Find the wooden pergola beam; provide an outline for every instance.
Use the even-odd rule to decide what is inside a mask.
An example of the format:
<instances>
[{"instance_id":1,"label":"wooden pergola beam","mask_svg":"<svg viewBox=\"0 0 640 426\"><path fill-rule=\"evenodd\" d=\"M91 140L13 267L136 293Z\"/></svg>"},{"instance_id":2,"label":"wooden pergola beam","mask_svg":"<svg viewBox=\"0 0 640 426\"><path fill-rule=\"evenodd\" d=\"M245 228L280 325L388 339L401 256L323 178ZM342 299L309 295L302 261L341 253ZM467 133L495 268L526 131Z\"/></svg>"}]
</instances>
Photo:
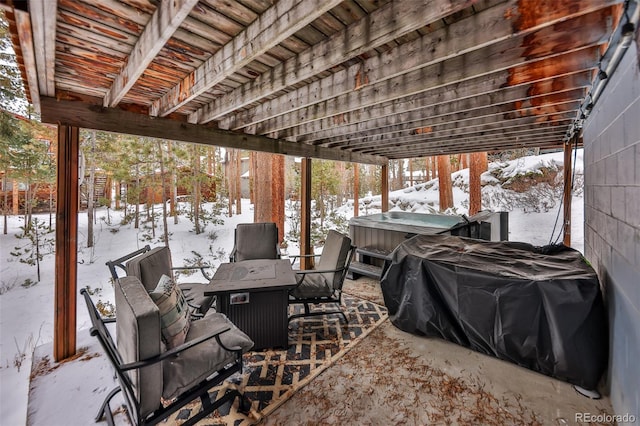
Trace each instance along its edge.
<instances>
[{"instance_id":1,"label":"wooden pergola beam","mask_svg":"<svg viewBox=\"0 0 640 426\"><path fill-rule=\"evenodd\" d=\"M175 86L166 94L152 104L151 115L165 116L187 103L224 80L250 63L263 54L343 1L344 0L328 0L320 2L313 0L280 0L268 9L246 28Z\"/></svg>"},{"instance_id":2,"label":"wooden pergola beam","mask_svg":"<svg viewBox=\"0 0 640 426\"><path fill-rule=\"evenodd\" d=\"M432 124L428 120L405 126L407 130L380 129L376 132L353 138L342 139L328 143L323 140L321 146L338 147L344 145L352 149L380 141L408 138L422 134L433 138L448 137L481 133L498 128L507 131L520 127L529 125L557 123L566 120L574 119L580 105L580 101L573 101L566 104L553 104L521 110L514 109L508 118L501 114L457 121L453 120L440 125Z\"/></svg>"},{"instance_id":3,"label":"wooden pergola beam","mask_svg":"<svg viewBox=\"0 0 640 426\"><path fill-rule=\"evenodd\" d=\"M397 100L417 94L477 77L490 76L494 81L498 80L507 85L514 85L518 83L517 79L539 79L573 71L590 69L598 64L600 56L600 45L592 44L569 52L531 60L520 56L520 47L516 42L510 50L501 50L500 44L492 45L489 50L485 49L461 55L434 65L428 66L382 82L368 85L359 89L319 103L262 122L245 130L254 134L266 134L313 121L335 116L382 103ZM456 93L457 97L465 94Z\"/></svg>"},{"instance_id":4,"label":"wooden pergola beam","mask_svg":"<svg viewBox=\"0 0 640 426\"><path fill-rule=\"evenodd\" d=\"M419 2L412 0L395 0L386 4L366 17L282 63L262 75L214 101L192 114L192 122L206 123L272 94L310 78L323 71L331 68L418 29L431 22L437 21L470 5L472 1L443 0L438 1L430 0ZM343 75L354 75L361 66L351 67L349 73L340 72L330 79L335 81ZM313 91L312 85L304 90Z\"/></svg>"},{"instance_id":5,"label":"wooden pergola beam","mask_svg":"<svg viewBox=\"0 0 640 426\"><path fill-rule=\"evenodd\" d=\"M44 96L55 96L55 85L54 81L55 69L55 55L57 8L57 0L29 0L29 12L31 19L31 26L33 33L33 39L34 45L39 47L35 51L35 55L39 87L40 94Z\"/></svg>"},{"instance_id":6,"label":"wooden pergola beam","mask_svg":"<svg viewBox=\"0 0 640 426\"><path fill-rule=\"evenodd\" d=\"M544 137L560 135L565 135L567 127L553 127L551 128L538 129L534 128L510 133L490 133L480 136L472 136L455 138L455 142L444 144L449 139L441 140L431 140L427 137L420 139L416 139L410 142L397 142L388 144L382 148L362 148L361 150L365 152L375 149L378 152L385 152L389 154L398 153L405 151L409 152L423 148L427 149L431 146L439 148L446 146L448 148L455 148L459 146L483 146L487 144L493 144L497 142L502 142L517 141L524 145L530 141ZM477 151L484 151L484 149L474 150Z\"/></svg>"},{"instance_id":7,"label":"wooden pergola beam","mask_svg":"<svg viewBox=\"0 0 640 426\"><path fill-rule=\"evenodd\" d=\"M368 152L372 149L376 150L398 144L427 143L437 143L459 138L469 140L521 135L526 136L529 132L550 130L565 131L572 122L578 108L570 111L568 115L546 118L542 116L539 122L534 118L520 124L506 125L501 126L499 122L486 125L473 129L451 129L430 133L426 131L409 134L401 134L377 136L373 136L357 144L347 144L353 152Z\"/></svg>"},{"instance_id":8,"label":"wooden pergola beam","mask_svg":"<svg viewBox=\"0 0 640 426\"><path fill-rule=\"evenodd\" d=\"M168 118L152 117L115 108L107 108L81 101L59 100L47 97L41 97L42 122L55 123L63 123L83 128L194 143L295 156L319 158L331 160L372 164L384 164L387 160L383 157L366 154L355 154L351 152L269 138L261 136L242 134L174 120Z\"/></svg>"},{"instance_id":9,"label":"wooden pergola beam","mask_svg":"<svg viewBox=\"0 0 640 426\"><path fill-rule=\"evenodd\" d=\"M14 9L16 25L19 36L20 48L22 53L29 90L30 98L36 112L40 114L40 95L39 86L36 63L36 56L34 51L33 36L31 25L31 21L28 13Z\"/></svg>"},{"instance_id":10,"label":"wooden pergola beam","mask_svg":"<svg viewBox=\"0 0 640 426\"><path fill-rule=\"evenodd\" d=\"M58 126L57 185L55 263L54 320L54 361L60 361L76 353L76 307L77 285L77 240L79 189L78 170L79 138L79 128L71 126L62 125Z\"/></svg>"},{"instance_id":11,"label":"wooden pergola beam","mask_svg":"<svg viewBox=\"0 0 640 426\"><path fill-rule=\"evenodd\" d=\"M531 44L553 46L563 42L565 51L605 42L607 33L599 22L612 14L612 8L603 9L566 20L563 26L577 30L590 26L594 29L586 32L587 36L572 41L564 40L565 35L554 30L555 21L549 20L543 25L514 29L514 21L503 18L514 5L507 3L486 10L410 42L404 44L330 76L220 121L220 127L235 130L251 126L250 133L264 134L280 129L261 123L283 114L299 117L308 117L309 113L296 111L324 101L343 97L350 94L361 100L365 96L360 94L362 89L353 83L358 73L369 82L364 87L375 85L377 91L388 92L400 86L409 86L411 81L426 87L448 83L493 71L507 68L553 55L553 49L538 48L524 55L522 50ZM429 67L429 72L420 74L417 70ZM425 81L412 76L432 76ZM565 9L558 3L558 10ZM557 18L564 19L564 13ZM467 37L472 32L475 37Z\"/></svg>"},{"instance_id":12,"label":"wooden pergola beam","mask_svg":"<svg viewBox=\"0 0 640 426\"><path fill-rule=\"evenodd\" d=\"M133 48L126 64L120 73L116 76L110 89L104 98L103 105L111 107L117 105L131 88L178 28L199 0L174 0L160 2L158 6Z\"/></svg>"},{"instance_id":13,"label":"wooden pergola beam","mask_svg":"<svg viewBox=\"0 0 640 426\"><path fill-rule=\"evenodd\" d=\"M485 75L424 92L405 98L380 103L371 107L358 109L333 117L325 118L277 132L278 137L286 139L290 137L304 141L302 135L314 134L314 141L346 134L354 134L374 128L379 124L394 125L428 117L435 119L441 116L456 114L466 114L482 108L493 109L482 113L490 114L509 111L510 104L520 102L523 108L537 101L540 94L548 94L552 95L565 90L590 87L592 74L589 69L557 77L543 78L537 77L522 81L518 84L509 87L504 72ZM354 123L345 127L344 123Z\"/></svg>"},{"instance_id":14,"label":"wooden pergola beam","mask_svg":"<svg viewBox=\"0 0 640 426\"><path fill-rule=\"evenodd\" d=\"M512 149L535 148L550 148L557 149L562 147L562 142L566 133L557 133L542 136L522 139L515 139L492 141L488 141L473 143L462 143L458 145L450 147L436 146L414 150L408 148L405 150L399 149L389 151L388 159L396 159L413 158L419 156L434 156L452 154L450 155L468 153L476 151L499 152Z\"/></svg>"},{"instance_id":15,"label":"wooden pergola beam","mask_svg":"<svg viewBox=\"0 0 640 426\"><path fill-rule=\"evenodd\" d=\"M515 102L500 103L472 109L458 110L449 114L438 114L437 111L442 110L443 104L440 108L432 107L400 114L403 118L392 116L367 122L344 126L347 132L327 138L329 132L325 131L320 134L312 134L297 138L296 142L303 142L308 143L317 141L324 146L330 146L345 141L353 141L373 135L389 134L406 131L414 131L428 126L434 131L455 126L455 128L471 127L477 124L486 124L502 120L506 117L514 117L527 118L544 115L540 111L557 106L566 110L564 105L582 97L586 94L586 88L581 88L522 99Z\"/></svg>"}]
</instances>

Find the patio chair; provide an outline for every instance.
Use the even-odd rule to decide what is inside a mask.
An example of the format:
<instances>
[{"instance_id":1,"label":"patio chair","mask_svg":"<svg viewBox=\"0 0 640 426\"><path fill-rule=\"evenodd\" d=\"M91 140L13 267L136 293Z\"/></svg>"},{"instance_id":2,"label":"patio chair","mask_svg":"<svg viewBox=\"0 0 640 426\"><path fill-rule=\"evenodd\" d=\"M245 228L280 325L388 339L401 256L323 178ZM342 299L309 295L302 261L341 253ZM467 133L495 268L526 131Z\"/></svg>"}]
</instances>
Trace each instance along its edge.
<instances>
[{"instance_id":1,"label":"patio chair","mask_svg":"<svg viewBox=\"0 0 640 426\"><path fill-rule=\"evenodd\" d=\"M266 259L280 259L280 251L278 241L278 229L275 223L267 222L265 223L250 223L238 224L235 230L234 239L234 246L230 255L230 262L236 262L245 260Z\"/></svg>"},{"instance_id":2,"label":"patio chair","mask_svg":"<svg viewBox=\"0 0 640 426\"><path fill-rule=\"evenodd\" d=\"M289 291L289 304L304 304L304 313L291 315L289 321L300 317L322 315L339 314L348 322L346 315L340 308L341 304L342 287L355 250L350 238L333 230L329 230L323 250L315 269L309 270L296 271L298 278L298 286ZM310 304L328 304L336 304L339 309L330 311L325 310L311 311ZM304 256L291 256L293 258Z\"/></svg>"},{"instance_id":3,"label":"patio chair","mask_svg":"<svg viewBox=\"0 0 640 426\"><path fill-rule=\"evenodd\" d=\"M253 342L222 314L213 313L202 319L191 323L183 343L168 350L161 338L164 332L161 317L161 311L137 277L128 276L115 280L116 327L117 345L113 339L106 325L114 319L102 319L85 288L80 291L84 297L92 324L91 334L97 338L116 371L119 385L109 393L100 408L95 421L100 421L104 416L110 426L114 424L110 401L118 392L123 392L129 419L133 425L151 425L159 423L187 404L199 398L201 402L201 410L183 425L193 425L225 403L240 397L240 409L246 412L251 406L236 388L211 394L219 395L218 399L213 400L207 392L235 373L242 373L242 354L253 346Z\"/></svg>"},{"instance_id":4,"label":"patio chair","mask_svg":"<svg viewBox=\"0 0 640 426\"><path fill-rule=\"evenodd\" d=\"M193 267L173 267L172 264L170 251L168 247L162 246L151 249L149 245L147 245L141 249L128 254L118 259L106 262L112 277L115 280L119 278L118 269L123 270L126 275L132 275L137 277L149 291L155 288L159 280L162 275L173 276L173 271L200 270L204 278L208 281L212 278L207 274L206 270L209 266ZM204 291L205 283L178 283L178 285L183 292L190 305L194 310L194 316L204 316L212 305L213 301L213 296L204 296Z\"/></svg>"}]
</instances>

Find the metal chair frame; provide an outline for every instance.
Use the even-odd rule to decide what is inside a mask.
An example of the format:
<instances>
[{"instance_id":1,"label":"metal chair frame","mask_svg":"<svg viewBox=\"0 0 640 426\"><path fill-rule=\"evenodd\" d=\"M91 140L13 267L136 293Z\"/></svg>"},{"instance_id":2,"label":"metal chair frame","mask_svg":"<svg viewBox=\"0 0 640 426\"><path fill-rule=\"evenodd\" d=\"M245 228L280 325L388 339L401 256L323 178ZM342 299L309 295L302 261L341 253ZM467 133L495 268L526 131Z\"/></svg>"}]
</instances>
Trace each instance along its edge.
<instances>
[{"instance_id":1,"label":"metal chair frame","mask_svg":"<svg viewBox=\"0 0 640 426\"><path fill-rule=\"evenodd\" d=\"M291 295L288 304L303 304L305 313L295 314L288 317L288 321L298 318L310 316L320 316L337 314L342 316L346 324L348 320L344 312L340 309L329 311L311 311L310 304L327 304L331 303L341 306L342 302L342 287L355 252L356 247L351 244L346 258L345 265L338 269L326 270L307 270L295 271L299 277L298 286L303 282L305 276L311 274L334 273L340 273L340 288L336 289L334 288L332 294L328 296L309 298L296 298ZM308 257L317 257L321 255L313 254L315 255L291 255L293 265L295 258Z\"/></svg>"},{"instance_id":2,"label":"metal chair frame","mask_svg":"<svg viewBox=\"0 0 640 426\"><path fill-rule=\"evenodd\" d=\"M87 290L83 288L80 292L84 297L92 324L90 331L91 335L97 337L102 347L115 370L120 385L108 393L94 421L98 422L105 416L109 426L114 426L114 421L110 401L119 392L123 392L127 405L127 414L131 422L136 425L155 425L164 420L184 406L197 398L201 400L202 410L182 424L192 426L227 402L231 402L234 398L239 397L241 410L248 412L251 405L237 389L229 389L218 399L212 400L208 392L211 388L218 385L235 373L242 373L243 366L242 359L242 350L238 347L229 348L224 346L220 339L220 335L230 330L229 328L218 330L169 350L159 355L146 360L130 363L124 363L115 343L105 324L115 322L115 318L103 319L94 304ZM158 409L145 418L141 418L139 405L131 379L127 372L131 370L140 369L178 355L182 352L212 338L216 339L217 343L224 349L235 353L234 362L227 365L216 373L180 395L167 406L160 404Z\"/></svg>"}]
</instances>

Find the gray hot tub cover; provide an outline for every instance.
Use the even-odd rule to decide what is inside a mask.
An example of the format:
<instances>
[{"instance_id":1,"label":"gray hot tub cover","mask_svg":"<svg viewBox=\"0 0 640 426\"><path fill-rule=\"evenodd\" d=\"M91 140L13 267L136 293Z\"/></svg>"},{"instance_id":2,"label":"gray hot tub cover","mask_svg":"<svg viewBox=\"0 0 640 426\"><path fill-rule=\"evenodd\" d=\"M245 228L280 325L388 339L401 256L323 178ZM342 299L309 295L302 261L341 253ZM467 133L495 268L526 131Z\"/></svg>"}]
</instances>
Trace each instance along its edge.
<instances>
[{"instance_id":1,"label":"gray hot tub cover","mask_svg":"<svg viewBox=\"0 0 640 426\"><path fill-rule=\"evenodd\" d=\"M410 333L440 337L450 341L588 389L595 389L606 366L608 351L607 321L597 275L578 251L564 246L536 247L525 243L505 242L490 242L443 235L418 235L399 245L394 252L381 281L384 299L395 326Z\"/></svg>"}]
</instances>

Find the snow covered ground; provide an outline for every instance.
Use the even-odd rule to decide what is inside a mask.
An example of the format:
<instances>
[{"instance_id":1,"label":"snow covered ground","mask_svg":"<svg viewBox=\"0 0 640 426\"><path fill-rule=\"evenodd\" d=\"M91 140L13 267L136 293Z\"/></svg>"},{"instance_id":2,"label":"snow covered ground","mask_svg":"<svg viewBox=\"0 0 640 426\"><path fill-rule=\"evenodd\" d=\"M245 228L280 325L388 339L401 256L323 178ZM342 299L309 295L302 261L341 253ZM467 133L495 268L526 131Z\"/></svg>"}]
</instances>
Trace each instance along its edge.
<instances>
[{"instance_id":1,"label":"snow covered ground","mask_svg":"<svg viewBox=\"0 0 640 426\"><path fill-rule=\"evenodd\" d=\"M31 358L34 348L53 339L53 299L54 255L48 255L41 264L42 281L36 283L36 269L17 260L10 252L25 242L15 237L23 223L22 216L10 216L9 221L9 234L0 236L0 425L25 425ZM521 194L507 190L496 184L496 173L504 181L512 177L531 175L542 169L557 170L563 164L563 153L555 153L531 157L526 157L506 163L490 163L490 172L483 174L483 200L494 210L509 210L510 239L542 245L555 241L559 234L559 228L552 234L560 206L558 194L543 187ZM122 213L102 209L97 214L95 229L95 248L86 248L87 216L81 213L79 220L78 287L90 287L98 299L113 302L113 291L105 262L140 248L146 244L159 245L160 233L150 242L144 240L149 232L143 229L135 229L132 224L121 225ZM169 220L170 244L174 265L184 264L197 253L217 264L226 261L233 246L233 231L237 223L253 222L253 210L247 199L243 201L242 214L224 219L224 225L208 225L204 233L195 236L192 223L184 216L180 216L178 225ZM438 211L438 186L436 180L390 193L393 209L430 213ZM583 251L583 203L581 187L576 187L572 207L572 247ZM466 215L468 203L468 169L453 173L455 206L450 212ZM361 214L380 213L380 196L361 199ZM77 329L87 329L90 324L84 303L78 295ZM582 182L582 151L579 150L576 164L576 181ZM338 210L347 218L353 215L353 205L348 203ZM297 254L297 244L289 242L288 252ZM39 218L48 223L48 214Z\"/></svg>"}]
</instances>

